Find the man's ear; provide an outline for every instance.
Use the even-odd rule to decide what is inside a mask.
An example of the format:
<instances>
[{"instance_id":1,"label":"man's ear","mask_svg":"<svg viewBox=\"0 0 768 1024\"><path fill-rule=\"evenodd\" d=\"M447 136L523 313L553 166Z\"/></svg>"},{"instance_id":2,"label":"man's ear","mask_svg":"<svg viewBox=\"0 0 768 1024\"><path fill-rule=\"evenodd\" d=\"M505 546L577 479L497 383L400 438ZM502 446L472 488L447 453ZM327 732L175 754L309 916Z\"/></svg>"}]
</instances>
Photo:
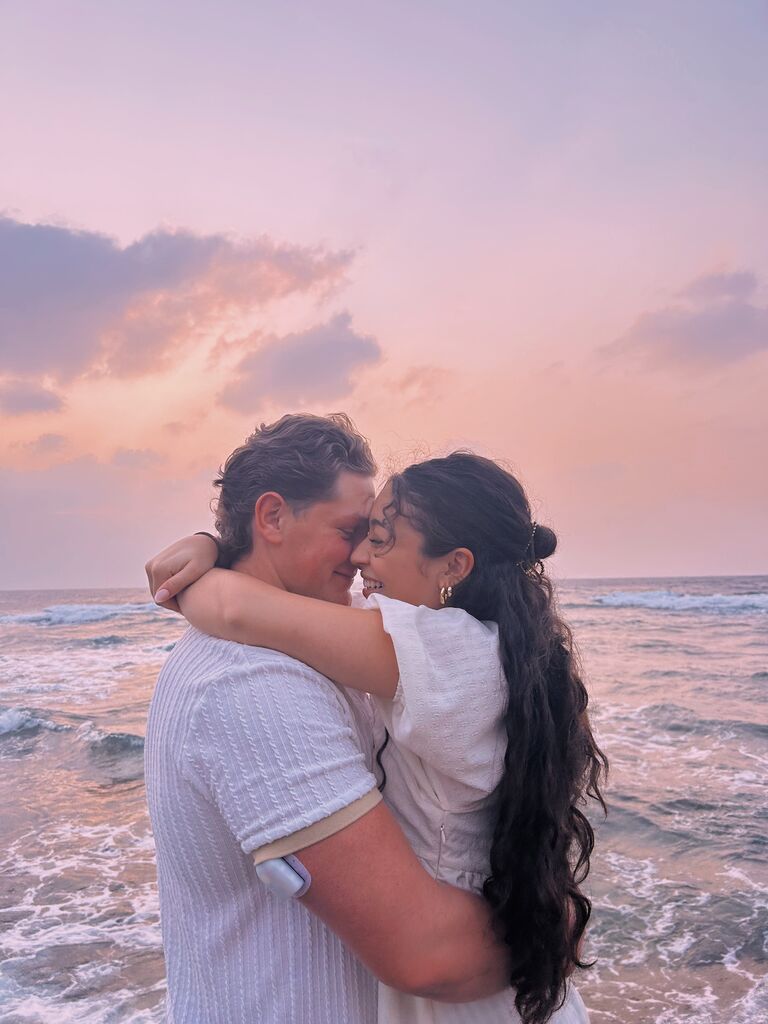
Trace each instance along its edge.
<instances>
[{"instance_id":1,"label":"man's ear","mask_svg":"<svg viewBox=\"0 0 768 1024\"><path fill-rule=\"evenodd\" d=\"M458 548L451 551L447 557L447 561L445 574L450 584L455 586L468 576L472 572L475 562L473 553L468 548Z\"/></svg>"},{"instance_id":2,"label":"man's ear","mask_svg":"<svg viewBox=\"0 0 768 1024\"><path fill-rule=\"evenodd\" d=\"M257 534L266 542L272 544L278 544L282 543L287 518L290 513L290 509L284 498L278 492L266 492L258 498L254 508L253 526L254 540Z\"/></svg>"}]
</instances>

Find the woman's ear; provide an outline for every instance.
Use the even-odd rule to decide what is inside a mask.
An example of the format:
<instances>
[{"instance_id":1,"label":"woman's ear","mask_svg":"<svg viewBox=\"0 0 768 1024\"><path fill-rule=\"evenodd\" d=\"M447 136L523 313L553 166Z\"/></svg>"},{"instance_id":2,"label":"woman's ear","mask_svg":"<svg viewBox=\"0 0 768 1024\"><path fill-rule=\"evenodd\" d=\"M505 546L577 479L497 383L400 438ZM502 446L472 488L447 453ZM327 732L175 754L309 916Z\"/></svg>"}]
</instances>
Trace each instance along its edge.
<instances>
[{"instance_id":1,"label":"woman's ear","mask_svg":"<svg viewBox=\"0 0 768 1024\"><path fill-rule=\"evenodd\" d=\"M277 544L282 543L286 518L289 508L284 498L276 492L266 492L257 499L254 507L253 528L254 540L257 535L270 544Z\"/></svg>"},{"instance_id":2,"label":"woman's ear","mask_svg":"<svg viewBox=\"0 0 768 1024\"><path fill-rule=\"evenodd\" d=\"M455 586L467 577L472 572L475 562L473 554L468 548L456 548L447 556L446 575L450 584Z\"/></svg>"}]
</instances>

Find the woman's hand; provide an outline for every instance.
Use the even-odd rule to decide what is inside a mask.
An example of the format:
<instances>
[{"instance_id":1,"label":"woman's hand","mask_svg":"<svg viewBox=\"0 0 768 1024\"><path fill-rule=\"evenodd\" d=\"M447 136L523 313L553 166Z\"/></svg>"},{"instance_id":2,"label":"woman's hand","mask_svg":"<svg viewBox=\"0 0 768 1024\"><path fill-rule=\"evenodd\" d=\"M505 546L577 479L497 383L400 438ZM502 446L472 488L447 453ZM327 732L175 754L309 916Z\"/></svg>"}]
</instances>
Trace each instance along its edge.
<instances>
[{"instance_id":1,"label":"woman's hand","mask_svg":"<svg viewBox=\"0 0 768 1024\"><path fill-rule=\"evenodd\" d=\"M214 540L206 535L196 534L177 541L149 560L145 566L151 595L156 602L166 608L181 612L176 597L181 591L194 582L215 566L218 556L218 548Z\"/></svg>"}]
</instances>

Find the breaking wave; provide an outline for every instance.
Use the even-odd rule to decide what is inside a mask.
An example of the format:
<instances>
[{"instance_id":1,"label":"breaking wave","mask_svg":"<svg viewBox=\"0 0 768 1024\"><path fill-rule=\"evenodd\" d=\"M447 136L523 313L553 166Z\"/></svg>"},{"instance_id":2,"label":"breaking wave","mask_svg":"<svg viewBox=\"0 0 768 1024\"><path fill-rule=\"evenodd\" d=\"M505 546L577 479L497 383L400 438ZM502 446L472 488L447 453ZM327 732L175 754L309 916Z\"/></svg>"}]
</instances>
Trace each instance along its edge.
<instances>
[{"instance_id":1,"label":"breaking wave","mask_svg":"<svg viewBox=\"0 0 768 1024\"><path fill-rule=\"evenodd\" d=\"M35 624L45 626L70 625L78 625L118 619L126 616L167 614L153 602L141 603L111 604L73 604L53 605L39 612L23 615L10 615L0 616L0 622L11 624Z\"/></svg>"},{"instance_id":2,"label":"breaking wave","mask_svg":"<svg viewBox=\"0 0 768 1024\"><path fill-rule=\"evenodd\" d=\"M78 730L79 737L92 753L113 757L129 753L137 753L144 750L144 737L130 733L118 732L104 732L96 727L91 722Z\"/></svg>"},{"instance_id":3,"label":"breaking wave","mask_svg":"<svg viewBox=\"0 0 768 1024\"><path fill-rule=\"evenodd\" d=\"M68 728L35 715L29 708L12 707L0 711L0 735L7 735L15 733L31 732L41 729L53 731L62 731Z\"/></svg>"},{"instance_id":4,"label":"breaking wave","mask_svg":"<svg viewBox=\"0 0 768 1024\"><path fill-rule=\"evenodd\" d=\"M655 591L617 591L594 596L593 605L617 608L640 608L678 612L695 611L718 613L768 612L768 593L748 593L736 595L710 594L682 594L664 590Z\"/></svg>"}]
</instances>

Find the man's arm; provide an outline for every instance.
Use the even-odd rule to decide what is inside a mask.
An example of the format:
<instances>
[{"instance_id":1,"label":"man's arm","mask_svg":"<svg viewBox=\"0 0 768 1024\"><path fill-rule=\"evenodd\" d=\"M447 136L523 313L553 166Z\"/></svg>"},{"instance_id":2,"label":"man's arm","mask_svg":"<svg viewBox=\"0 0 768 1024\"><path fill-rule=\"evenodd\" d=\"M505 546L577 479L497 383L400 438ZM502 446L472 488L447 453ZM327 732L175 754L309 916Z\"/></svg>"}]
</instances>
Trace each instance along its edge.
<instances>
[{"instance_id":1,"label":"man's arm","mask_svg":"<svg viewBox=\"0 0 768 1024\"><path fill-rule=\"evenodd\" d=\"M489 905L480 897L434 880L420 864L388 809L382 802L353 823L327 838L296 853L312 876L312 886L300 902L322 919L379 979L394 988L422 997L451 1002L471 1001L489 996L509 985L506 949L493 937Z\"/></svg>"},{"instance_id":2,"label":"man's arm","mask_svg":"<svg viewBox=\"0 0 768 1024\"><path fill-rule=\"evenodd\" d=\"M256 859L296 853L314 877L303 904L326 922L380 980L403 991L457 1003L481 998L506 987L505 950L492 937L489 908L479 896L437 882L420 864L391 814L380 801L373 775L368 771L338 689L303 664L279 656L257 657L235 649L226 676L207 688L196 709L185 748L185 773L211 796L243 852Z\"/></svg>"}]
</instances>

